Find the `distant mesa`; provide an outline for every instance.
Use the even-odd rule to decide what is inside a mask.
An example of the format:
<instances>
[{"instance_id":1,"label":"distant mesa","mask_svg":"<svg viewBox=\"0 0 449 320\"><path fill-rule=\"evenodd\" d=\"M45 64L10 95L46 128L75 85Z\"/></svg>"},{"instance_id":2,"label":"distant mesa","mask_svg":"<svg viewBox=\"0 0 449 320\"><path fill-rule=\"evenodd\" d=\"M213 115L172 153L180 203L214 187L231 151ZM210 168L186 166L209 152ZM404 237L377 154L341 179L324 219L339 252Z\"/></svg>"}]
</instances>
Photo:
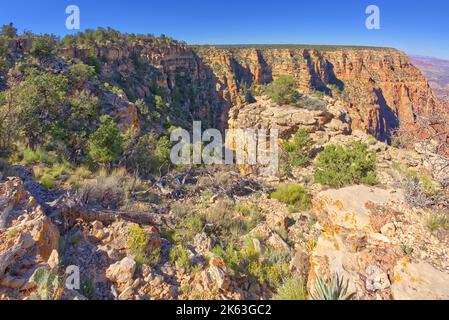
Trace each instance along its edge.
<instances>
[{"instance_id":1,"label":"distant mesa","mask_svg":"<svg viewBox=\"0 0 449 320\"><path fill-rule=\"evenodd\" d=\"M441 98L449 102L449 60L445 60L437 58L424 56L411 56L412 61L415 66L419 68L428 79L433 90L436 95Z\"/></svg>"}]
</instances>

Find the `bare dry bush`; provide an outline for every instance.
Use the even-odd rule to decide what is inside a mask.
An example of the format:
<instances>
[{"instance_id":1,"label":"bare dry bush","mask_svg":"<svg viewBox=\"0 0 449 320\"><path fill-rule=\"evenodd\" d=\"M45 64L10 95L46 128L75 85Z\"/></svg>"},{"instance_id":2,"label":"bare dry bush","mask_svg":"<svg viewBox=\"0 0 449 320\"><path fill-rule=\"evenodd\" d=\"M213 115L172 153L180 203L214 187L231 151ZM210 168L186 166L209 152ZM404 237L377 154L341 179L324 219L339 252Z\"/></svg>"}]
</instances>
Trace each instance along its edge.
<instances>
[{"instance_id":1,"label":"bare dry bush","mask_svg":"<svg viewBox=\"0 0 449 320\"><path fill-rule=\"evenodd\" d=\"M79 196L82 202L86 204L93 205L100 205L105 208L112 209L117 209L123 204L125 196L125 191L116 177L109 177L105 178L99 178L95 184L87 184L82 186L79 190Z\"/></svg>"},{"instance_id":2,"label":"bare dry bush","mask_svg":"<svg viewBox=\"0 0 449 320\"><path fill-rule=\"evenodd\" d=\"M415 124L405 129L400 129L395 132L393 143L398 147L412 149L425 156L426 169L431 175L434 181L436 181L440 188L434 188L431 179L423 179L417 176L412 176L406 177L402 183L406 198L409 204L416 207L441 209L445 209L449 208L449 194L448 190L449 184L449 129L447 119L449 119L449 115L442 114L437 116L417 117Z\"/></svg>"},{"instance_id":3,"label":"bare dry bush","mask_svg":"<svg viewBox=\"0 0 449 320\"><path fill-rule=\"evenodd\" d=\"M426 160L430 172L435 180L445 188L449 188L449 128L448 123L449 115L442 115L424 116L417 117L415 124L406 128L402 128L395 131L393 135L393 143L395 146L409 149L413 148L420 153L427 155Z\"/></svg>"},{"instance_id":4,"label":"bare dry bush","mask_svg":"<svg viewBox=\"0 0 449 320\"><path fill-rule=\"evenodd\" d=\"M78 192L78 196L83 203L90 205L99 205L108 209L117 209L123 206L129 202L133 192L141 187L141 181L135 177L129 176L125 169L116 169L109 174L106 172L100 172L95 182L83 185Z\"/></svg>"},{"instance_id":5,"label":"bare dry bush","mask_svg":"<svg viewBox=\"0 0 449 320\"><path fill-rule=\"evenodd\" d=\"M414 179L406 178L402 185L403 190L404 188L405 194L405 199L411 206L421 208L431 207L435 205L437 201L434 196L431 196L424 192L419 182Z\"/></svg>"}]
</instances>

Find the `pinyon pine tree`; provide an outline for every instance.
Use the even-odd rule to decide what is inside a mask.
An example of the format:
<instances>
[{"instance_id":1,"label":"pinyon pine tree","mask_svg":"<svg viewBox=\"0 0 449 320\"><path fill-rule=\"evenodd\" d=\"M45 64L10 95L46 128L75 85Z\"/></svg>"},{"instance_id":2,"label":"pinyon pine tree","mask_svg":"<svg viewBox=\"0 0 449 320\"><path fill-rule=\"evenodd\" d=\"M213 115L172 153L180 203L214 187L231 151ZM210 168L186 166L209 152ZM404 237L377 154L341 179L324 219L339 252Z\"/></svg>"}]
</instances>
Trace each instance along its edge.
<instances>
[{"instance_id":1,"label":"pinyon pine tree","mask_svg":"<svg viewBox=\"0 0 449 320\"><path fill-rule=\"evenodd\" d=\"M110 116L105 115L100 117L100 126L91 136L88 143L88 147L89 155L92 161L99 163L103 165L110 165L113 161L117 160L122 153L122 138L121 133L117 125Z\"/></svg>"}]
</instances>

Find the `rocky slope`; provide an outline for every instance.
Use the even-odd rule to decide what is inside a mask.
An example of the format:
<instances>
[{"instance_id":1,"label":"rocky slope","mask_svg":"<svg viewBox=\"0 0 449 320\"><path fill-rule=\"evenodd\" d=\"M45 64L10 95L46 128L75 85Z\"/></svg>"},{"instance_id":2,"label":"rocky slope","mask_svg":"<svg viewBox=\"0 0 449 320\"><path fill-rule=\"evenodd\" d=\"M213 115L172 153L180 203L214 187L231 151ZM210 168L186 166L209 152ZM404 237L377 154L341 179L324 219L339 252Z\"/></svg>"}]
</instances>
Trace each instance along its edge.
<instances>
[{"instance_id":1,"label":"rocky slope","mask_svg":"<svg viewBox=\"0 0 449 320\"><path fill-rule=\"evenodd\" d=\"M313 201L310 209L297 210L271 197L270 192L279 184L256 174L244 178L231 168L188 168L146 183L146 191L132 196L134 211L109 210L88 204L69 191L62 194L38 193L32 176L17 167L20 177L0 177L1 244L0 251L0 299L28 299L37 288L31 277L36 270L75 265L80 268L82 285L79 291L65 289L58 295L60 299L256 299L272 299L284 276L306 280L309 292L313 295L316 279L336 274L343 276L357 299L449 299L449 292L444 280L449 277L449 232L443 229L436 231L429 228L429 219L440 211L446 215L449 204L441 201L424 207L413 204L407 196L410 192L400 181L405 178L403 168L432 174L431 160L439 157L419 147L409 151L391 147L358 130L350 131L350 118L338 102L329 98L323 110L281 108L263 96L257 102L241 110L242 125L254 118L245 116L258 108L263 121L271 126L278 126L285 137L291 135L289 128L305 128L310 131L317 151L330 144L345 144L355 141L366 143L377 154L379 185L375 187L357 185L340 189L326 189L313 182L314 164L298 169L290 181L308 186ZM145 236L144 250L159 258L142 262L138 260L132 244L137 241L136 228ZM172 258L179 248L177 237L181 237L185 255ZM262 115L273 111L280 117L267 119ZM225 253L216 250L217 246L228 246ZM201 217L207 220L198 227L195 222ZM240 270L248 262L247 272ZM244 256L246 249L252 254Z\"/></svg>"}]
</instances>

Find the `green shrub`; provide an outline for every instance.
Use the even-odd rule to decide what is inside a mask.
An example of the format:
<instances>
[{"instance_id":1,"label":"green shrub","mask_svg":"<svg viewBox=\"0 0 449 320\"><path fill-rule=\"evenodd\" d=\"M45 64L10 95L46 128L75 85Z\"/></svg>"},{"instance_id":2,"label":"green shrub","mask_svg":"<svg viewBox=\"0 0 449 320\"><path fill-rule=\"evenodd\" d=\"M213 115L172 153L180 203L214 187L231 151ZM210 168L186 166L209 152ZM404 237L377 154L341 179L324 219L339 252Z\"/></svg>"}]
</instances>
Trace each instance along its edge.
<instances>
[{"instance_id":1,"label":"green shrub","mask_svg":"<svg viewBox=\"0 0 449 320\"><path fill-rule=\"evenodd\" d=\"M135 103L136 108L139 110L142 115L146 116L148 115L150 111L148 106L144 100L142 99L138 99Z\"/></svg>"},{"instance_id":2,"label":"green shrub","mask_svg":"<svg viewBox=\"0 0 449 320\"><path fill-rule=\"evenodd\" d=\"M157 95L155 95L154 98L154 105L156 109L162 111L166 108L166 104L164 100L161 96Z\"/></svg>"},{"instance_id":3,"label":"green shrub","mask_svg":"<svg viewBox=\"0 0 449 320\"><path fill-rule=\"evenodd\" d=\"M32 149L28 148L26 148L22 153L24 163L27 164L32 164L37 162L40 160L40 156L38 153L38 151L33 151Z\"/></svg>"},{"instance_id":4,"label":"green shrub","mask_svg":"<svg viewBox=\"0 0 449 320\"><path fill-rule=\"evenodd\" d=\"M140 174L147 175L151 173L156 174L160 172L162 166L167 166L170 162L171 147L169 139L165 136L163 136L158 139L156 134L153 132L142 136L137 139L128 133L125 137L124 150L125 148L125 154L128 154L127 161L129 167Z\"/></svg>"},{"instance_id":5,"label":"green shrub","mask_svg":"<svg viewBox=\"0 0 449 320\"><path fill-rule=\"evenodd\" d=\"M325 96L326 95L325 92L316 90L313 93L313 95L319 99L323 99Z\"/></svg>"},{"instance_id":6,"label":"green shrub","mask_svg":"<svg viewBox=\"0 0 449 320\"><path fill-rule=\"evenodd\" d=\"M259 223L263 221L263 216L257 206L251 203L250 203L246 205L239 202L238 201L235 205L234 210L239 213L244 217L245 226L245 230L250 231L256 227Z\"/></svg>"},{"instance_id":7,"label":"green shrub","mask_svg":"<svg viewBox=\"0 0 449 320\"><path fill-rule=\"evenodd\" d=\"M161 165L166 165L169 163L170 159L171 147L169 138L165 136L163 136L158 139L156 146L155 154L158 160Z\"/></svg>"},{"instance_id":8,"label":"green shrub","mask_svg":"<svg viewBox=\"0 0 449 320\"><path fill-rule=\"evenodd\" d=\"M289 175L291 174L291 169L297 167L303 167L307 165L310 161L309 154L313 146L313 141L310 137L310 134L304 129L299 129L290 141L285 142L282 146L281 166L284 174Z\"/></svg>"},{"instance_id":9,"label":"green shrub","mask_svg":"<svg viewBox=\"0 0 449 320\"><path fill-rule=\"evenodd\" d=\"M276 295L273 298L273 300L293 300L291 301L307 300L307 290L304 281L301 277L294 277L286 280L278 290Z\"/></svg>"},{"instance_id":10,"label":"green shrub","mask_svg":"<svg viewBox=\"0 0 449 320\"><path fill-rule=\"evenodd\" d=\"M202 217L199 215L195 215L184 219L184 220L182 224L183 227L190 230L190 231L196 235L196 234L201 233L204 225L204 221Z\"/></svg>"},{"instance_id":11,"label":"green shrub","mask_svg":"<svg viewBox=\"0 0 449 320\"><path fill-rule=\"evenodd\" d=\"M234 205L230 199L220 199L208 209L205 216L207 223L215 225L225 230L229 230L229 228L233 225L234 221Z\"/></svg>"},{"instance_id":12,"label":"green shrub","mask_svg":"<svg viewBox=\"0 0 449 320\"><path fill-rule=\"evenodd\" d=\"M254 245L254 238L249 238L249 237L244 240L244 243L240 251L241 256L244 261L248 262L252 261L259 260L260 256L261 253L259 252L258 251Z\"/></svg>"},{"instance_id":13,"label":"green shrub","mask_svg":"<svg viewBox=\"0 0 449 320\"><path fill-rule=\"evenodd\" d=\"M107 82L105 83L104 84L104 88L109 91L118 96L126 96L125 92L120 88L112 85Z\"/></svg>"},{"instance_id":14,"label":"green shrub","mask_svg":"<svg viewBox=\"0 0 449 320\"><path fill-rule=\"evenodd\" d=\"M174 236L174 240L179 243L184 242L192 241L197 234L202 233L204 225L204 219L199 215L191 215L193 216L188 216L183 219L176 227L176 231Z\"/></svg>"},{"instance_id":15,"label":"green shrub","mask_svg":"<svg viewBox=\"0 0 449 320\"><path fill-rule=\"evenodd\" d=\"M220 199L206 211L205 218L207 223L216 227L217 235L223 240L227 242L239 242L242 236L249 232L255 225L263 219L257 209L252 209L247 212L248 216L236 216L234 203L229 199Z\"/></svg>"},{"instance_id":16,"label":"green shrub","mask_svg":"<svg viewBox=\"0 0 449 320\"><path fill-rule=\"evenodd\" d=\"M44 187L47 189L53 189L55 186L56 185L55 180L53 177L47 174L44 174L39 180L43 187Z\"/></svg>"},{"instance_id":17,"label":"green shrub","mask_svg":"<svg viewBox=\"0 0 449 320\"><path fill-rule=\"evenodd\" d=\"M359 142L354 142L347 146L335 145L328 145L323 152L319 155L315 171L315 181L320 184L332 187L340 188L348 185L362 183L370 185L374 185L378 183L376 172L376 157L375 152L369 150L366 144Z\"/></svg>"},{"instance_id":18,"label":"green shrub","mask_svg":"<svg viewBox=\"0 0 449 320\"><path fill-rule=\"evenodd\" d=\"M288 239L288 230L285 226L281 226L273 229L273 233L274 232L278 235L285 241L289 240Z\"/></svg>"},{"instance_id":19,"label":"green shrub","mask_svg":"<svg viewBox=\"0 0 449 320\"><path fill-rule=\"evenodd\" d=\"M268 285L269 287L274 289L279 287L284 279L290 275L289 263L285 263L287 262L272 264L258 261L254 260L256 261L251 261L248 267L248 273L252 276L256 278L260 284Z\"/></svg>"},{"instance_id":20,"label":"green shrub","mask_svg":"<svg viewBox=\"0 0 449 320\"><path fill-rule=\"evenodd\" d=\"M92 172L87 168L83 166L81 167L79 167L76 169L74 174L78 177L85 179L89 178L92 174Z\"/></svg>"},{"instance_id":21,"label":"green shrub","mask_svg":"<svg viewBox=\"0 0 449 320\"><path fill-rule=\"evenodd\" d=\"M13 23L10 23L2 26L0 31L0 35L4 36L8 38L13 38L17 36L17 28L14 27Z\"/></svg>"},{"instance_id":22,"label":"green shrub","mask_svg":"<svg viewBox=\"0 0 449 320\"><path fill-rule=\"evenodd\" d=\"M118 159L122 152L122 137L119 129L116 124L111 117L105 115L100 118L100 126L91 136L88 143L88 147L89 155L92 161L97 162L101 164L109 164Z\"/></svg>"},{"instance_id":23,"label":"green shrub","mask_svg":"<svg viewBox=\"0 0 449 320\"><path fill-rule=\"evenodd\" d=\"M150 133L142 136L135 141L135 138L129 136L129 133L127 133L124 144L125 154L129 154L128 159L128 166L136 172L142 175L146 175L152 173L157 173L160 166L159 160L155 155L156 143L157 139L155 133Z\"/></svg>"},{"instance_id":24,"label":"green shrub","mask_svg":"<svg viewBox=\"0 0 449 320\"><path fill-rule=\"evenodd\" d=\"M184 268L187 272L191 272L192 271L194 266L190 258L190 252L182 246L175 246L177 247L171 249L170 254L170 262L181 268Z\"/></svg>"},{"instance_id":25,"label":"green shrub","mask_svg":"<svg viewBox=\"0 0 449 320\"><path fill-rule=\"evenodd\" d=\"M267 246L265 254L267 261L268 261L273 264L284 263L290 263L292 258L290 252L289 252L285 250L280 250L279 248L275 248L271 246Z\"/></svg>"},{"instance_id":26,"label":"green shrub","mask_svg":"<svg viewBox=\"0 0 449 320\"><path fill-rule=\"evenodd\" d=\"M144 229L139 226L140 225L135 224L130 226L130 231L128 241L129 252L134 255L137 266L148 265L153 266L157 265L160 259L160 248L148 248L149 237L146 233Z\"/></svg>"},{"instance_id":27,"label":"green shrub","mask_svg":"<svg viewBox=\"0 0 449 320\"><path fill-rule=\"evenodd\" d=\"M282 284L283 280L291 276L289 265L291 258L288 253L284 254L269 246L263 255L257 251L252 240L247 239L240 253L245 267L243 272L255 278L261 285L266 285L272 289L276 289Z\"/></svg>"},{"instance_id":28,"label":"green shrub","mask_svg":"<svg viewBox=\"0 0 449 320\"><path fill-rule=\"evenodd\" d=\"M432 180L429 176L425 175L421 176L421 182L423 190L428 196L436 196L441 190L440 186L434 182Z\"/></svg>"},{"instance_id":29,"label":"green shrub","mask_svg":"<svg viewBox=\"0 0 449 320\"><path fill-rule=\"evenodd\" d=\"M295 79L291 76L283 75L285 76L281 76L271 83L266 87L266 94L275 102L281 105L292 104L296 103L300 96L296 88L296 84Z\"/></svg>"},{"instance_id":30,"label":"green shrub","mask_svg":"<svg viewBox=\"0 0 449 320\"><path fill-rule=\"evenodd\" d=\"M449 215L445 213L441 213L439 214L435 214L431 216L428 220L428 227L431 232L434 232L440 229L444 230L449 231Z\"/></svg>"},{"instance_id":31,"label":"green shrub","mask_svg":"<svg viewBox=\"0 0 449 320\"><path fill-rule=\"evenodd\" d=\"M48 165L53 165L57 164L60 160L56 154L52 153L47 153L42 151L38 151L39 160L43 163L47 164Z\"/></svg>"},{"instance_id":32,"label":"green shrub","mask_svg":"<svg viewBox=\"0 0 449 320\"><path fill-rule=\"evenodd\" d=\"M190 207L185 203L176 202L172 204L171 209L171 214L176 218L184 219L185 218L192 215L192 211Z\"/></svg>"},{"instance_id":33,"label":"green shrub","mask_svg":"<svg viewBox=\"0 0 449 320\"><path fill-rule=\"evenodd\" d=\"M401 244L400 247L404 253L405 254L409 256L414 252L414 249L404 244Z\"/></svg>"},{"instance_id":34,"label":"green shrub","mask_svg":"<svg viewBox=\"0 0 449 320\"><path fill-rule=\"evenodd\" d=\"M62 177L62 176L67 177L72 171L71 165L66 162L61 162L63 163L57 163L52 166L53 167L47 168L45 169L45 173L56 179L58 179Z\"/></svg>"},{"instance_id":35,"label":"green shrub","mask_svg":"<svg viewBox=\"0 0 449 320\"><path fill-rule=\"evenodd\" d=\"M55 36L46 34L47 35L36 36L34 37L31 50L31 53L35 55L40 58L47 58L51 56L56 48L57 42Z\"/></svg>"},{"instance_id":36,"label":"green shrub","mask_svg":"<svg viewBox=\"0 0 449 320\"><path fill-rule=\"evenodd\" d=\"M67 98L68 82L67 78L62 75L56 75L51 72L44 72L34 68L29 67L24 70L25 79L15 86L11 87L8 91L8 96L11 95L15 98L11 102L16 112L12 114L16 117L16 122L14 130L19 130L27 140L29 145L34 151L36 147L55 142L51 134L54 127L58 125L65 116L64 111L64 106Z\"/></svg>"},{"instance_id":37,"label":"green shrub","mask_svg":"<svg viewBox=\"0 0 449 320\"><path fill-rule=\"evenodd\" d=\"M245 204L241 202L237 202L234 207L234 210L244 216L248 216L251 214L251 210L252 208L248 205Z\"/></svg>"},{"instance_id":38,"label":"green shrub","mask_svg":"<svg viewBox=\"0 0 449 320\"><path fill-rule=\"evenodd\" d=\"M236 275L242 274L249 275L258 281L262 285L266 285L275 290L282 283L283 279L290 277L289 263L292 257L287 258L280 254L276 255L271 251L269 249L269 257L263 256L255 249L252 239L247 238L243 246L240 250L235 247L231 244L225 247L221 246L216 246L212 251L215 256L222 258L226 266L230 268Z\"/></svg>"},{"instance_id":39,"label":"green shrub","mask_svg":"<svg viewBox=\"0 0 449 320\"><path fill-rule=\"evenodd\" d=\"M228 267L236 273L240 272L241 270L241 265L242 259L241 255L237 249L232 245L234 244L231 244L224 248L221 246L216 246L212 251L212 252L215 256L220 257L224 261L226 266Z\"/></svg>"},{"instance_id":40,"label":"green shrub","mask_svg":"<svg viewBox=\"0 0 449 320\"><path fill-rule=\"evenodd\" d=\"M49 270L43 267L40 267L34 272L29 281L36 286L36 290L31 294L30 298L33 300L56 300L60 297L61 289L61 282L58 275L58 267L56 267L51 270Z\"/></svg>"},{"instance_id":41,"label":"green shrub","mask_svg":"<svg viewBox=\"0 0 449 320\"><path fill-rule=\"evenodd\" d=\"M299 209L304 210L309 209L311 205L311 201L309 193L306 189L299 185L295 184L296 185L292 185L280 186L276 191L271 194L271 197L289 205L293 205Z\"/></svg>"},{"instance_id":42,"label":"green shrub","mask_svg":"<svg viewBox=\"0 0 449 320\"><path fill-rule=\"evenodd\" d=\"M82 62L69 66L70 79L73 84L77 84L81 85L95 78L96 72L94 67L84 64Z\"/></svg>"},{"instance_id":43,"label":"green shrub","mask_svg":"<svg viewBox=\"0 0 449 320\"><path fill-rule=\"evenodd\" d=\"M33 171L36 178L45 188L50 189L54 188L58 182L63 182L67 180L72 174L73 170L71 166L68 162L63 161L47 166L39 165L33 167ZM36 157L42 160L42 156L39 155L39 153L34 153L40 156Z\"/></svg>"}]
</instances>

